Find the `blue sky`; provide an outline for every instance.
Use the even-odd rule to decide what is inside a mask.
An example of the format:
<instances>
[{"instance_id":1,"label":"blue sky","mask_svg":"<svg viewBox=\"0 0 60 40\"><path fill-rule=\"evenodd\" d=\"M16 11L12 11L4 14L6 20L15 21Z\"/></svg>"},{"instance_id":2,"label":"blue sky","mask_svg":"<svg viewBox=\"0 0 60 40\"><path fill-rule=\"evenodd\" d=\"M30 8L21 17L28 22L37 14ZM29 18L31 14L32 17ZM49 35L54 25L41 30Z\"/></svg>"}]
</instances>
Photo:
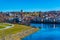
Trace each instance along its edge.
<instances>
[{"instance_id":1,"label":"blue sky","mask_svg":"<svg viewBox=\"0 0 60 40\"><path fill-rule=\"evenodd\" d=\"M60 10L60 0L0 0L0 11L20 11L21 9L25 11L43 11L56 10Z\"/></svg>"}]
</instances>

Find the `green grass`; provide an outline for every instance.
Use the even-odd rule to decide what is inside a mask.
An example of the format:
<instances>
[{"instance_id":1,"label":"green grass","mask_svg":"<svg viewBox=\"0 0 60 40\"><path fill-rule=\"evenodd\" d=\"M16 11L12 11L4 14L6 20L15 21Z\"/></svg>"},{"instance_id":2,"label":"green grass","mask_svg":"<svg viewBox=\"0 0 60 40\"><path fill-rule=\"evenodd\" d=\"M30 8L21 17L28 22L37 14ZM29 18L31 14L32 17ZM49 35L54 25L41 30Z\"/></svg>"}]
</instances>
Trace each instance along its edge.
<instances>
[{"instance_id":1,"label":"green grass","mask_svg":"<svg viewBox=\"0 0 60 40\"><path fill-rule=\"evenodd\" d=\"M1 39L2 35L5 35L6 36L10 34L15 34L19 32L24 31L32 28L24 25L14 24L14 27L8 29L2 30L0 30L0 37ZM6 23L6 25L7 25L7 24Z\"/></svg>"},{"instance_id":2,"label":"green grass","mask_svg":"<svg viewBox=\"0 0 60 40\"><path fill-rule=\"evenodd\" d=\"M11 25L4 23L0 23L0 29L4 28Z\"/></svg>"},{"instance_id":3,"label":"green grass","mask_svg":"<svg viewBox=\"0 0 60 40\"><path fill-rule=\"evenodd\" d=\"M0 29L5 28L4 26L0 26Z\"/></svg>"},{"instance_id":4,"label":"green grass","mask_svg":"<svg viewBox=\"0 0 60 40\"><path fill-rule=\"evenodd\" d=\"M4 37L7 37L6 40L9 40L8 36L9 37L9 35L16 34L16 33L19 33L23 31L25 31L33 28L29 26L26 26L26 25L13 24L15 26L7 29L8 29L0 30L0 38L4 38ZM20 40L21 40L19 36L18 39L17 39L17 35L13 37L14 39L15 40L16 37L16 40L18 40L19 39ZM9 24L3 24L3 28L4 26L9 26ZM34 29L34 31L37 31L38 30L37 28ZM26 37L27 35L23 36ZM10 26L12 26L10 25ZM31 34L31 33L30 34ZM29 35L29 34L28 34Z\"/></svg>"}]
</instances>

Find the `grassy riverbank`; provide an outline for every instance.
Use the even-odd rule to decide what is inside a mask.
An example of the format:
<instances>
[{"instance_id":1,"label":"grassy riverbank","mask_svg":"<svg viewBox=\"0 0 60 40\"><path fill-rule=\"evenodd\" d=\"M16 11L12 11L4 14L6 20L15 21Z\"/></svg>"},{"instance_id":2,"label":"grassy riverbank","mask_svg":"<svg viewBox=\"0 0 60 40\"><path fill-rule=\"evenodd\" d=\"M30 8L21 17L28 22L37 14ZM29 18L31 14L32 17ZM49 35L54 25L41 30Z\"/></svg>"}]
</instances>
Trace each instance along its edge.
<instances>
[{"instance_id":1,"label":"grassy riverbank","mask_svg":"<svg viewBox=\"0 0 60 40\"><path fill-rule=\"evenodd\" d=\"M34 30L29 31L29 34L28 34L22 38L22 39L38 31L40 29L36 28L32 29Z\"/></svg>"},{"instance_id":2,"label":"grassy riverbank","mask_svg":"<svg viewBox=\"0 0 60 40\"><path fill-rule=\"evenodd\" d=\"M0 30L0 39L3 35L4 36L11 34L15 34L19 32L24 31L30 29L31 29L31 27L23 25L15 24L14 23L14 27L2 30Z\"/></svg>"},{"instance_id":3,"label":"grassy riverbank","mask_svg":"<svg viewBox=\"0 0 60 40\"><path fill-rule=\"evenodd\" d=\"M32 27L27 27L24 25L22 25L14 24L14 27L3 30L0 30L0 37L2 37L2 35L6 35L5 36L10 34L14 34L20 32L24 30L30 29Z\"/></svg>"},{"instance_id":4,"label":"grassy riverbank","mask_svg":"<svg viewBox=\"0 0 60 40\"><path fill-rule=\"evenodd\" d=\"M15 26L11 28L5 29L4 30L0 30L0 39L2 39L2 38L6 37L6 36L9 37L11 35L12 36L12 34L14 34L14 38L17 38L20 39L20 38L23 38L26 37L28 35L32 34L33 32L36 32L38 29L37 28L34 28L34 29L31 27L30 26L26 26L27 25L13 24ZM19 36L21 34L23 35L21 37L16 37ZM19 35L17 35L15 36L15 34L19 33ZM10 40L9 38L6 38L6 40ZM2 25L3 27L4 25ZM28 32L27 34L26 32ZM8 25L6 24L8 26ZM32 31L34 31L32 32ZM21 33L21 32L23 32ZM14 39L14 40L16 40ZM32 29L33 29L33 30ZM24 33L25 32L25 33Z\"/></svg>"}]
</instances>

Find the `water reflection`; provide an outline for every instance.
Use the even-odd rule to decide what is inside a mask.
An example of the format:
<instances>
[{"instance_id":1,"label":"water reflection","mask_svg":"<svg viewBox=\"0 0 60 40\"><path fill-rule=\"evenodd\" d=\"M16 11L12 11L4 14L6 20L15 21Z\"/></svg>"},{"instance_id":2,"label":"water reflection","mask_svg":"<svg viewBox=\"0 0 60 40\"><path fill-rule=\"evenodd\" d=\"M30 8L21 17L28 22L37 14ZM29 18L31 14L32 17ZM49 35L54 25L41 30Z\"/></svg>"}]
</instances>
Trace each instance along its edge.
<instances>
[{"instance_id":1,"label":"water reflection","mask_svg":"<svg viewBox=\"0 0 60 40\"><path fill-rule=\"evenodd\" d=\"M48 24L50 23L46 24L40 23L42 24L31 24L30 26L36 27L47 28L59 28L60 26L60 24Z\"/></svg>"},{"instance_id":2,"label":"water reflection","mask_svg":"<svg viewBox=\"0 0 60 40\"><path fill-rule=\"evenodd\" d=\"M44 24L40 23L42 24L31 24L31 26L36 27L41 27L41 29L35 33L32 34L22 39L23 40L60 40L60 24Z\"/></svg>"}]
</instances>

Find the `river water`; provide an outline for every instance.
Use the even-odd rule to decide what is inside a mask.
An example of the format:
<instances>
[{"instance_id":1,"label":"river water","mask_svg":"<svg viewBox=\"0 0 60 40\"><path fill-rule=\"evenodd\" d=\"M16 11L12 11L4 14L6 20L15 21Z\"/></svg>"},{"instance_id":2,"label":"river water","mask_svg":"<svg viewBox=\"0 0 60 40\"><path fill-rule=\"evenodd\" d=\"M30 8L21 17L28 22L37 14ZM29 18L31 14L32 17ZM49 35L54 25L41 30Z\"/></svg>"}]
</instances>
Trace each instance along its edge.
<instances>
[{"instance_id":1,"label":"river water","mask_svg":"<svg viewBox=\"0 0 60 40\"><path fill-rule=\"evenodd\" d=\"M60 40L60 24L42 24L44 23L38 24L32 24L32 22L30 26L39 28L41 29L36 32L22 39L23 40Z\"/></svg>"}]
</instances>

